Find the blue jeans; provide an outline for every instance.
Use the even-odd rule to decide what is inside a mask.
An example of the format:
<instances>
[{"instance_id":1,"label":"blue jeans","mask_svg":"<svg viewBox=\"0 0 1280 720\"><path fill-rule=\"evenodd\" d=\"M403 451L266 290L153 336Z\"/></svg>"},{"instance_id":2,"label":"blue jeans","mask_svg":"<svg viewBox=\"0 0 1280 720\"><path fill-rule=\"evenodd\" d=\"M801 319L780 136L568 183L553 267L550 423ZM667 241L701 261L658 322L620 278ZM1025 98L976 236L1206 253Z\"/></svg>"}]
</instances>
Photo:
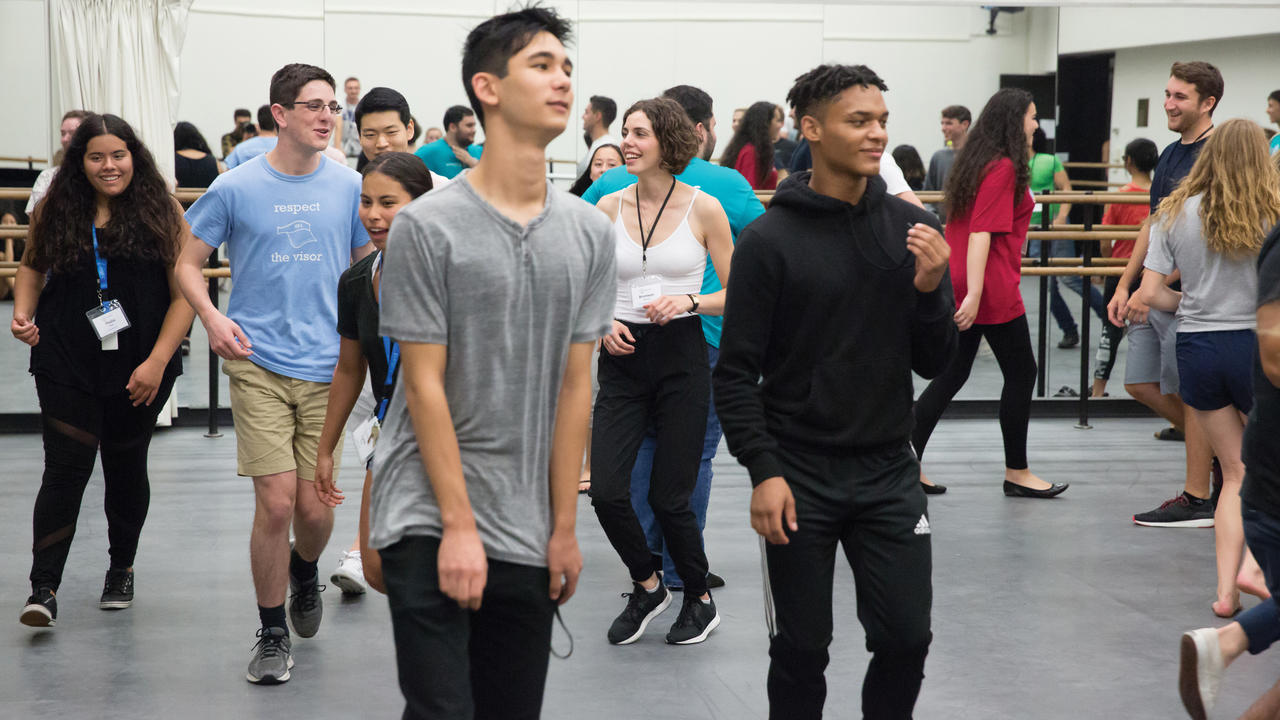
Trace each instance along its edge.
<instances>
[{"instance_id":1,"label":"blue jeans","mask_svg":"<svg viewBox=\"0 0 1280 720\"><path fill-rule=\"evenodd\" d=\"M1248 639L1249 645L1248 649L1251 654L1259 654L1280 638L1280 603L1276 596L1280 591L1280 519L1244 503L1242 509L1244 531L1248 547L1263 571L1267 586L1273 596L1236 617Z\"/></svg>"},{"instance_id":2,"label":"blue jeans","mask_svg":"<svg viewBox=\"0 0 1280 720\"><path fill-rule=\"evenodd\" d=\"M661 554L663 558L663 575L665 584L672 587L683 587L683 582L676 571L673 561L664 546L662 530L648 504L649 487L653 456L656 445L656 433L650 428L638 452L631 476L631 501L636 514L645 533L649 549L654 555ZM690 504L696 517L700 535L705 527L712 477L712 463L722 436L722 429L716 413L713 397L709 406L706 430L696 484L690 499ZM709 366L714 370L718 357L718 348L707 344Z\"/></svg>"}]
</instances>

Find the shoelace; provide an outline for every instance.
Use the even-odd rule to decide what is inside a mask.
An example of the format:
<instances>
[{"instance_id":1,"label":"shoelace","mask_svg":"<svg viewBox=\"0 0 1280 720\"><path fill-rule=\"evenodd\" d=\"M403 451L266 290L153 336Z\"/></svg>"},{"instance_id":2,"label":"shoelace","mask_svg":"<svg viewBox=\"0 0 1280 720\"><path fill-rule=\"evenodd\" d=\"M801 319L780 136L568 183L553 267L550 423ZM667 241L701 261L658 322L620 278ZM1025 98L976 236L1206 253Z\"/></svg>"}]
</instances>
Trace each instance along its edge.
<instances>
[{"instance_id":1,"label":"shoelace","mask_svg":"<svg viewBox=\"0 0 1280 720\"><path fill-rule=\"evenodd\" d=\"M276 657L284 654L284 643L285 635L273 633L269 628L264 627L259 629L256 635L259 639L252 650L256 651L261 648L261 655L265 657Z\"/></svg>"},{"instance_id":2,"label":"shoelace","mask_svg":"<svg viewBox=\"0 0 1280 720\"><path fill-rule=\"evenodd\" d=\"M296 601L301 611L312 611L319 603L319 594L327 589L326 585L315 584L301 587L290 595L290 599L291 603ZM314 592L309 591L308 587L314 587Z\"/></svg>"},{"instance_id":3,"label":"shoelace","mask_svg":"<svg viewBox=\"0 0 1280 720\"><path fill-rule=\"evenodd\" d=\"M131 585L132 575L128 573L122 573L117 575L109 574L106 579L103 592L105 594L111 593L116 594L128 594Z\"/></svg>"},{"instance_id":4,"label":"shoelace","mask_svg":"<svg viewBox=\"0 0 1280 720\"><path fill-rule=\"evenodd\" d=\"M1189 505L1189 502L1184 495L1180 495L1163 502L1159 509L1163 510L1173 505Z\"/></svg>"}]
</instances>

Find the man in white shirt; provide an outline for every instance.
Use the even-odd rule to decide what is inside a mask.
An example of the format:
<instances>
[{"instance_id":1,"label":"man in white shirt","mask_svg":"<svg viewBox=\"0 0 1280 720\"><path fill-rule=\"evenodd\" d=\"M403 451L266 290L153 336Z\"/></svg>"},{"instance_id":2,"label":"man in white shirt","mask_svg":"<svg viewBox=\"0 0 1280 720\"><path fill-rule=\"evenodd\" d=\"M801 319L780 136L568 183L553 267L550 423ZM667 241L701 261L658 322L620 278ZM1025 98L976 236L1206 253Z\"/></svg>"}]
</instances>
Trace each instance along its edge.
<instances>
[{"instance_id":1,"label":"man in white shirt","mask_svg":"<svg viewBox=\"0 0 1280 720\"><path fill-rule=\"evenodd\" d=\"M584 132L584 140L588 148L587 153L579 159L577 166L577 173L580 177L587 169L595 152L600 145L610 144L619 145L620 141L615 137L611 135L609 128L616 116L617 108L615 101L610 98L596 95L591 97L582 117Z\"/></svg>"}]
</instances>

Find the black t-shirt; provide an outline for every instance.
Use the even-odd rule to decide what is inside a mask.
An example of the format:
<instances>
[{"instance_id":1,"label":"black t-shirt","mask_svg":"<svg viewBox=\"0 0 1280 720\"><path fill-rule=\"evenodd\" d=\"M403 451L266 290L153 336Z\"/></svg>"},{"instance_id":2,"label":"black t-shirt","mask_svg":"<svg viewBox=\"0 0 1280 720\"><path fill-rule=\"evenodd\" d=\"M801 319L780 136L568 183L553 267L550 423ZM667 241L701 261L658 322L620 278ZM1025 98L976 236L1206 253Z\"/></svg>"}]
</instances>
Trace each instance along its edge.
<instances>
[{"instance_id":1,"label":"black t-shirt","mask_svg":"<svg viewBox=\"0 0 1280 720\"><path fill-rule=\"evenodd\" d=\"M1161 201L1170 194L1189 173L1208 137L1202 137L1193 143L1183 144L1180 140L1169 144L1162 152L1152 176L1152 182L1150 190L1150 208L1153 215Z\"/></svg>"},{"instance_id":2,"label":"black t-shirt","mask_svg":"<svg viewBox=\"0 0 1280 720\"><path fill-rule=\"evenodd\" d=\"M390 397L390 389L385 387L388 364L385 346L378 333L380 313L372 282L373 265L381 253L375 252L358 261L341 275L338 285L338 314L337 331L344 338L358 341L367 362L376 404L381 402L384 397Z\"/></svg>"},{"instance_id":3,"label":"black t-shirt","mask_svg":"<svg viewBox=\"0 0 1280 720\"><path fill-rule=\"evenodd\" d=\"M208 188L218 176L218 168L216 159L211 155L207 155L199 159L194 159L175 153L175 176L178 187L187 188Z\"/></svg>"},{"instance_id":4,"label":"black t-shirt","mask_svg":"<svg viewBox=\"0 0 1280 720\"><path fill-rule=\"evenodd\" d=\"M1243 500L1256 509L1280 519L1280 423L1280 389L1273 385L1263 372L1259 354L1254 356L1254 386L1255 400L1245 432L1242 453L1247 469L1241 493ZM1280 247L1280 224L1265 241L1258 260L1258 307L1280 301Z\"/></svg>"}]
</instances>

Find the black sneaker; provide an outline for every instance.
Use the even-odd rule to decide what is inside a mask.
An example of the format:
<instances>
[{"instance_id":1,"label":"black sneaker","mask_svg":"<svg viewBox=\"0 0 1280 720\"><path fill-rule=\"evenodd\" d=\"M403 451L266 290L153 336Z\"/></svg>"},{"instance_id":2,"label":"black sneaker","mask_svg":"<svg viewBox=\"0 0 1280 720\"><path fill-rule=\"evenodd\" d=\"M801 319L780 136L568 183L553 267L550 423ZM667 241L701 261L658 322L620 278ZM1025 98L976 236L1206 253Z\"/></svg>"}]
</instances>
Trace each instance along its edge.
<instances>
[{"instance_id":1,"label":"black sneaker","mask_svg":"<svg viewBox=\"0 0 1280 720\"><path fill-rule=\"evenodd\" d=\"M1081 341L1077 331L1073 330L1065 334L1061 341L1058 344L1058 348L1063 349L1068 349L1077 347Z\"/></svg>"},{"instance_id":2,"label":"black sneaker","mask_svg":"<svg viewBox=\"0 0 1280 720\"><path fill-rule=\"evenodd\" d=\"M37 589L29 598L20 615L20 623L32 627L51 627L56 624L57 606L55 594L50 588L42 587Z\"/></svg>"},{"instance_id":3,"label":"black sneaker","mask_svg":"<svg viewBox=\"0 0 1280 720\"><path fill-rule=\"evenodd\" d=\"M290 678L290 670L294 665L291 652L291 643L288 633L284 628L272 627L263 627L257 633L258 641L254 647L254 654L249 664L246 679L253 684L272 685L287 682Z\"/></svg>"},{"instance_id":4,"label":"black sneaker","mask_svg":"<svg viewBox=\"0 0 1280 720\"><path fill-rule=\"evenodd\" d=\"M134 574L132 570L119 570L112 568L107 571L103 592L100 599L99 607L104 610L124 609L130 607L134 596Z\"/></svg>"},{"instance_id":5,"label":"black sneaker","mask_svg":"<svg viewBox=\"0 0 1280 720\"><path fill-rule=\"evenodd\" d=\"M671 604L672 593L659 581L657 590L649 592L640 583L633 583L634 589L632 593L623 593L622 597L628 598L627 604L623 611L614 621L608 631L608 640L611 644L620 645L630 644L638 640L651 620L661 613Z\"/></svg>"},{"instance_id":6,"label":"black sneaker","mask_svg":"<svg viewBox=\"0 0 1280 720\"><path fill-rule=\"evenodd\" d=\"M323 604L320 594L327 587L318 584L318 575L309 582L300 584L291 578L290 583L291 594L288 609L288 620L293 631L299 636L305 638L313 637L318 631L323 615Z\"/></svg>"},{"instance_id":7,"label":"black sneaker","mask_svg":"<svg viewBox=\"0 0 1280 720\"><path fill-rule=\"evenodd\" d=\"M707 585L708 589L717 589L725 586L725 580L720 576L713 572L708 572L707 577Z\"/></svg>"},{"instance_id":8,"label":"black sneaker","mask_svg":"<svg viewBox=\"0 0 1280 720\"><path fill-rule=\"evenodd\" d=\"M713 599L705 603L696 595L686 594L679 616L666 636L666 643L671 644L695 644L703 642L721 622Z\"/></svg>"},{"instance_id":9,"label":"black sneaker","mask_svg":"<svg viewBox=\"0 0 1280 720\"><path fill-rule=\"evenodd\" d=\"M1214 509L1212 503L1191 496L1184 492L1164 502L1155 510L1134 515L1133 522L1139 525L1151 527L1204 528L1214 528Z\"/></svg>"}]
</instances>

